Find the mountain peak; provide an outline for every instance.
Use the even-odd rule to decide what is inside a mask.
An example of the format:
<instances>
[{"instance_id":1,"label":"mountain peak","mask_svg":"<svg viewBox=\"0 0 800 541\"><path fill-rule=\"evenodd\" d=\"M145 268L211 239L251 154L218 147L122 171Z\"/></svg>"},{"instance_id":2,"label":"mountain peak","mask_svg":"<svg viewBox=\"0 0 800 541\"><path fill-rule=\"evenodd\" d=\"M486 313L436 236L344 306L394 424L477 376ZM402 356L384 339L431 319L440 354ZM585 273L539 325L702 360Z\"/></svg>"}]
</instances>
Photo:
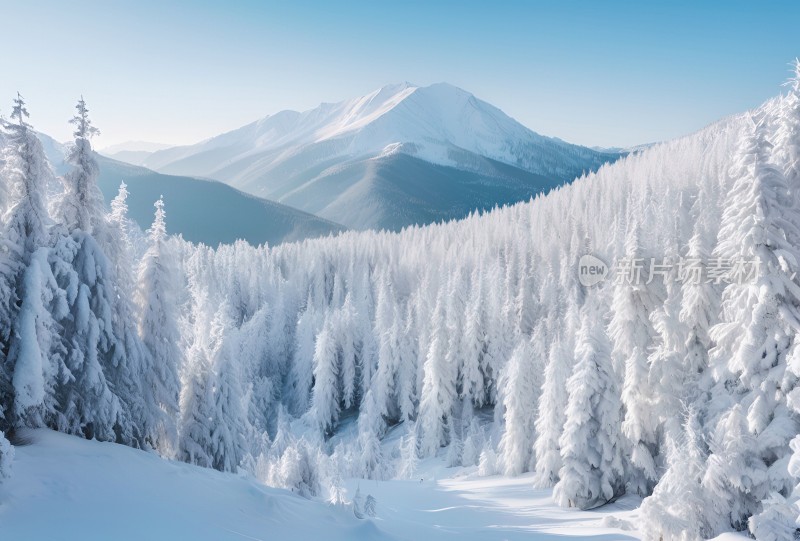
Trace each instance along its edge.
<instances>
[{"instance_id":1,"label":"mountain peak","mask_svg":"<svg viewBox=\"0 0 800 541\"><path fill-rule=\"evenodd\" d=\"M516 202L614 160L614 156L539 135L473 94L446 82L421 87L408 82L387 84L361 96L300 112L284 111L194 146L162 151L151 156L145 165L165 173L191 175L221 180L255 195L269 198L351 227L401 227L405 225L461 216L464 209L484 208L485 204ZM409 199L408 208L395 202L399 199Z\"/></svg>"}]
</instances>

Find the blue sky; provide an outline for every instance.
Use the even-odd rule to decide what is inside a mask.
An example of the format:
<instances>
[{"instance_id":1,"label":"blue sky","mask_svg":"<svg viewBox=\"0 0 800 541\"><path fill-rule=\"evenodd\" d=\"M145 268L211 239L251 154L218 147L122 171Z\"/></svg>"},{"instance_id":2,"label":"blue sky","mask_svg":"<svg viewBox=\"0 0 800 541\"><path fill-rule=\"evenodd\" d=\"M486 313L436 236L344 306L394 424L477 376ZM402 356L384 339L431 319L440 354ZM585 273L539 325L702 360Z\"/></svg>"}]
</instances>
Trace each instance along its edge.
<instances>
[{"instance_id":1,"label":"blue sky","mask_svg":"<svg viewBox=\"0 0 800 541\"><path fill-rule=\"evenodd\" d=\"M17 89L27 98L34 126L63 140L69 136L68 119L76 98L83 93L103 134L98 147L129 140L192 143L286 108L301 110L366 93L387 83L408 81L423 85L444 80L470 91L536 131L585 145L633 145L687 134L723 116L747 109L778 93L789 74L788 62L800 54L800 2L688 1L657 2L589 1L516 2L428 1L281 2L263 1L122 1L0 0L4 47L0 59L0 105L6 114Z\"/></svg>"}]
</instances>

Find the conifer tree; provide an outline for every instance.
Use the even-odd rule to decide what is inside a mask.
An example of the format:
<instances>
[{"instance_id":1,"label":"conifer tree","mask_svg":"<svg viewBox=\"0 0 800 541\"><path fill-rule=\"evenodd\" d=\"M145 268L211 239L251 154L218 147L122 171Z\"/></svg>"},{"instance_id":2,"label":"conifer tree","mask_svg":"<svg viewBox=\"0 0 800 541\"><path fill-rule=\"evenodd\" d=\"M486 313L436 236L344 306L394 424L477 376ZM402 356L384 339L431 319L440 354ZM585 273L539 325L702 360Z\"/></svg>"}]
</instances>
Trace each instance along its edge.
<instances>
[{"instance_id":1,"label":"conifer tree","mask_svg":"<svg viewBox=\"0 0 800 541\"><path fill-rule=\"evenodd\" d=\"M420 456L425 457L434 456L440 447L448 443L451 416L455 398L456 369L449 361L446 351L448 340L446 330L444 302L443 295L439 294L433 314L433 328L424 366L424 380L420 402L419 420L422 430L422 438L420 442Z\"/></svg>"},{"instance_id":2,"label":"conifer tree","mask_svg":"<svg viewBox=\"0 0 800 541\"><path fill-rule=\"evenodd\" d=\"M572 366L572 354L566 350L558 336L550 346L549 357L545 371L538 407L538 412L535 423L535 428L537 436L534 445L536 474L534 478L534 485L539 488L548 488L553 486L558 480L559 471L562 465L559 439L566 420L566 410L568 398L568 391L567 384Z\"/></svg>"},{"instance_id":3,"label":"conifer tree","mask_svg":"<svg viewBox=\"0 0 800 541\"><path fill-rule=\"evenodd\" d=\"M148 248L140 264L138 279L138 302L140 314L139 332L143 342L152 359L152 369L142 374L144 387L154 394L157 403L162 412L157 433L160 441L155 442L157 447L166 450L174 447L177 436L175 423L179 409L178 403L180 390L178 371L182 357L178 327L177 300L174 294L176 283L172 266L173 255L168 242L163 198L155 202L155 218L148 232Z\"/></svg>"},{"instance_id":4,"label":"conifer tree","mask_svg":"<svg viewBox=\"0 0 800 541\"><path fill-rule=\"evenodd\" d=\"M10 197L0 236L0 398L0 429L15 426L40 426L56 424L56 385L66 374L56 318L64 313L63 299L52 275L48 261L51 223L44 200L48 182L52 174L40 143L27 120L29 115L22 97L17 93L10 120L2 124L9 140L2 175L10 188Z\"/></svg>"},{"instance_id":5,"label":"conifer tree","mask_svg":"<svg viewBox=\"0 0 800 541\"><path fill-rule=\"evenodd\" d=\"M59 389L59 401L64 412L63 429L90 437L147 447L154 431L157 406L153 391L143 386L142 375L151 369L150 358L137 333L135 316L130 295L134 282L130 275L130 263L121 247L125 246L124 238L108 222L102 197L97 184L98 168L89 139L98 132L91 124L85 102L81 99L76 107L78 113L71 121L75 126L75 142L68 159L73 168L64 178L65 188L58 206L64 230L60 232L51 260L55 276L59 284L67 293L69 314L60 321L68 354L65 362L72 378Z\"/></svg>"},{"instance_id":6,"label":"conifer tree","mask_svg":"<svg viewBox=\"0 0 800 541\"><path fill-rule=\"evenodd\" d=\"M706 515L713 536L731 528L742 530L746 528L749 517L759 510L761 500L767 496L765 483L767 478L766 466L754 452L756 444L755 437L750 433L742 407L736 404L718 422L710 444L711 453L708 459L702 482L702 486L708 495L708 504Z\"/></svg>"},{"instance_id":7,"label":"conifer tree","mask_svg":"<svg viewBox=\"0 0 800 541\"><path fill-rule=\"evenodd\" d=\"M734 403L746 417L750 447L742 446L736 450L746 456L742 460L769 470L768 476L742 477L743 487L727 485L723 480L708 479L715 487L728 487L735 492L727 499L738 499L742 493L766 495L774 490L787 496L793 484L787 472L788 444L798 431L798 416L786 407L786 397L794 387L796 379L786 372L789 357L796 340L797 324L800 319L800 288L793 277L800 253L787 239L800 238L794 209L794 196L782 172L769 161L770 144L766 139L763 125L752 122L742 138L736 163L731 171L734 185L726 200L716 256L733 261L741 261L754 267L742 276L731 275L730 283L723 292L722 321L710 330L716 345L710 354L715 385L713 396L715 408L710 414L711 423L720 418L719 411ZM743 510L732 517L732 526L742 528L755 508L743 501ZM718 469L709 470L719 475L726 472Z\"/></svg>"},{"instance_id":8,"label":"conifer tree","mask_svg":"<svg viewBox=\"0 0 800 541\"><path fill-rule=\"evenodd\" d=\"M554 498L560 506L590 509L605 504L624 493L625 487L622 458L621 405L618 399L619 393L610 356L610 344L599 311L595 305L598 301L591 296L582 310L581 325L575 352L577 361L573 373L568 382L569 394L564 431L560 439L562 467L559 473L559 480L554 489Z\"/></svg>"},{"instance_id":9,"label":"conifer tree","mask_svg":"<svg viewBox=\"0 0 800 541\"><path fill-rule=\"evenodd\" d=\"M541 348L542 334L540 325L531 340L523 340L514 351L500 380L502 403L504 409L505 428L499 446L499 457L504 475L515 476L530 470L535 436L535 412L541 383L538 378L541 373Z\"/></svg>"},{"instance_id":10,"label":"conifer tree","mask_svg":"<svg viewBox=\"0 0 800 541\"><path fill-rule=\"evenodd\" d=\"M657 430L658 422L652 402L654 393L650 387L648 353L653 341L654 331L649 316L658 304L653 288L646 285L647 277L635 269L644 265L641 250L641 232L637 222L629 223L625 247L625 266L629 265L632 272L629 279L620 280L614 287L612 303L612 315L609 327L609 334L613 344L613 357L616 370L624 372L624 381L622 389L622 401L625 407L625 416L622 428L631 448L628 481L632 492L645 496L649 494L657 479L656 462L655 457L658 453ZM635 214L629 218L635 220Z\"/></svg>"},{"instance_id":11,"label":"conifer tree","mask_svg":"<svg viewBox=\"0 0 800 541\"><path fill-rule=\"evenodd\" d=\"M705 445L699 420L695 411L689 409L678 440L668 440L668 468L656 486L653 494L644 500L641 506L641 522L640 527L648 539L668 541L698 540L707 538L711 533L706 516L706 510L709 504L702 482L708 453Z\"/></svg>"},{"instance_id":12,"label":"conifer tree","mask_svg":"<svg viewBox=\"0 0 800 541\"><path fill-rule=\"evenodd\" d=\"M315 423L323 431L331 431L338 420L340 409L340 391L338 383L339 367L339 357L331 318L326 318L321 330L316 337L313 358L314 387L313 388L311 414Z\"/></svg>"},{"instance_id":13,"label":"conifer tree","mask_svg":"<svg viewBox=\"0 0 800 541\"><path fill-rule=\"evenodd\" d=\"M14 448L5 437L4 433L0 430L0 483L11 476L12 472L12 465L14 457Z\"/></svg>"}]
</instances>

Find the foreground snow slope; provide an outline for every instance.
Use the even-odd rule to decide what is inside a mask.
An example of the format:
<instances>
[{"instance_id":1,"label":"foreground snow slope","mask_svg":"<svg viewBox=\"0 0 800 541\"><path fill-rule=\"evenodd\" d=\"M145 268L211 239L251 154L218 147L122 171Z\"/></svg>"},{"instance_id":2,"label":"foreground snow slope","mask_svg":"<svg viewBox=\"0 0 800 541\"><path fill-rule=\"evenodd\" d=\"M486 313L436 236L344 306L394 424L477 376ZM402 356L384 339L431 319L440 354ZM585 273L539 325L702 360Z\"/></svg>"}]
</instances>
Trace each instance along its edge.
<instances>
[{"instance_id":1,"label":"foreground snow slope","mask_svg":"<svg viewBox=\"0 0 800 541\"><path fill-rule=\"evenodd\" d=\"M424 480L376 482L363 480L349 482L352 494L357 486L363 494L370 494L376 497L378 522L381 529L403 539L486 541L551 541L571 539L592 539L597 541L636 540L642 536L637 532L627 530L640 500L635 497L628 497L600 509L588 512L561 509L553 503L550 490L531 490L532 476L528 475L516 478L496 476L484 478L468 476L438 479L425 476ZM452 475L454 470L443 470L442 475Z\"/></svg>"},{"instance_id":2,"label":"foreground snow slope","mask_svg":"<svg viewBox=\"0 0 800 541\"><path fill-rule=\"evenodd\" d=\"M7 541L175 540L210 541L278 539L382 540L395 538L380 531L370 520L357 520L351 512L304 499L288 491L269 488L247 479L185 464L166 461L155 455L115 444L84 440L45 430L23 433L31 445L17 446L12 478L0 486L0 539Z\"/></svg>"},{"instance_id":3,"label":"foreground snow slope","mask_svg":"<svg viewBox=\"0 0 800 541\"><path fill-rule=\"evenodd\" d=\"M156 455L113 444L85 440L45 430L22 432L26 445L17 446L12 479L0 486L0 539L17 541L62 540L202 540L322 539L326 540L441 539L492 540L590 538L602 541L639 538L636 533L606 526L611 516L625 522L638 504L638 498L626 498L595 512L578 512L555 508L548 491L532 491L530 475L511 479L497 477L477 478L467 469L445 469L438 460L426 460L419 474L422 481L387 481L351 480L348 484L350 498L358 487L363 495L372 494L377 500L377 519L357 520L349 508L304 499L287 491L265 487L247 478L160 459Z\"/></svg>"}]
</instances>

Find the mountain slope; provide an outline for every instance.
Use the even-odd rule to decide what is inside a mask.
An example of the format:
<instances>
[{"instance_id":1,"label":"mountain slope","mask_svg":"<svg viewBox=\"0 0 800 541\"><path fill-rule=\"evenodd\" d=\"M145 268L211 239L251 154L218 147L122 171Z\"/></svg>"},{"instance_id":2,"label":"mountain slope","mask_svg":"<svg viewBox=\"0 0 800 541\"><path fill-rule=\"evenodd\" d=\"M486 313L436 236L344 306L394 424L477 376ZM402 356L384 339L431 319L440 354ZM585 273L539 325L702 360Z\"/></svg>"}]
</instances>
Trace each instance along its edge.
<instances>
[{"instance_id":1,"label":"mountain slope","mask_svg":"<svg viewBox=\"0 0 800 541\"><path fill-rule=\"evenodd\" d=\"M536 134L491 105L447 83L421 87L405 84L387 86L365 96L303 112L285 111L192 146L171 148L153 153L143 164L160 172L215 178L241 189L358 228L399 228L406 225L466 216L470 210L523 200L618 158L621 154L600 152Z\"/></svg>"},{"instance_id":2,"label":"mountain slope","mask_svg":"<svg viewBox=\"0 0 800 541\"><path fill-rule=\"evenodd\" d=\"M148 228L153 220L153 203L163 194L166 203L169 232L182 235L184 239L214 246L220 243L230 243L242 238L254 245L265 243L274 244L328 235L344 230L343 226L281 204L255 197L218 182L187 177L166 175L115 160L98 154L96 158L100 167L98 183L106 201L110 202L117 194L120 182L125 180L129 189L128 204L130 217L143 229ZM67 147L41 132L39 136L49 161L57 175L63 175L70 167L65 161ZM0 137L0 148L4 144Z\"/></svg>"},{"instance_id":3,"label":"mountain slope","mask_svg":"<svg viewBox=\"0 0 800 541\"><path fill-rule=\"evenodd\" d=\"M342 226L286 206L249 195L219 182L180 176L164 175L145 169L99 156L100 174L98 182L106 200L110 201L116 194L121 180L127 182L129 192L128 201L130 217L144 229L153 221L153 202L163 195L168 213L168 226L170 233L181 234L186 240L214 245L242 239L254 244L268 243L272 244L328 235L343 230Z\"/></svg>"}]
</instances>

